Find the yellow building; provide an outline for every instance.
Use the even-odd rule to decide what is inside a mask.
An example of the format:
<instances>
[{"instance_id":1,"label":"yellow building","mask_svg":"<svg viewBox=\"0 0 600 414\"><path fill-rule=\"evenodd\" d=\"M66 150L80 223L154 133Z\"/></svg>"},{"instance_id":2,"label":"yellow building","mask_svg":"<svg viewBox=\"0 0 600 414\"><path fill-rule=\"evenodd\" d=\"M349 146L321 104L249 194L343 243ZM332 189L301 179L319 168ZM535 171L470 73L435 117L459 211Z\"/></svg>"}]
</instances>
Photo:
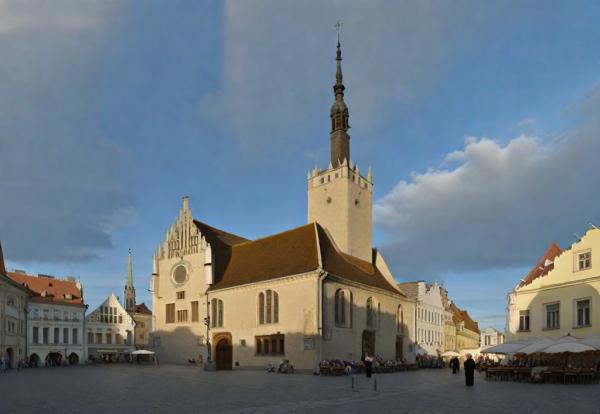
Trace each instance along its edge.
<instances>
[{"instance_id":1,"label":"yellow building","mask_svg":"<svg viewBox=\"0 0 600 414\"><path fill-rule=\"evenodd\" d=\"M470 350L479 348L480 332L478 325L470 316L466 310L460 310L454 303L450 303L450 310L453 316L453 321L456 328L456 337L455 342L456 346L455 350L459 352L462 350Z\"/></svg>"},{"instance_id":2,"label":"yellow building","mask_svg":"<svg viewBox=\"0 0 600 414\"><path fill-rule=\"evenodd\" d=\"M357 360L367 353L388 359L399 358L414 361L414 304L398 287L382 256L372 245L372 175L363 176L350 159L348 109L343 99L345 89L342 81L341 50L338 42L336 80L334 87L335 99L331 109L331 154L329 166L324 171L317 168L307 174L308 224L257 240L249 240L194 219L186 196L176 221L167 232L154 257L152 285L155 322L152 345L162 361L213 360L217 369L265 368L269 364L278 364L285 358L297 369L313 370L321 359Z\"/></svg>"},{"instance_id":3,"label":"yellow building","mask_svg":"<svg viewBox=\"0 0 600 414\"><path fill-rule=\"evenodd\" d=\"M600 252L600 230L592 226L581 239L564 251L557 245L553 243L530 271L509 294L507 312L507 340L513 341L536 337L557 338L569 334L580 338L600 334L600 312L592 310L600 308L600 269L599 260L593 257Z\"/></svg>"}]
</instances>

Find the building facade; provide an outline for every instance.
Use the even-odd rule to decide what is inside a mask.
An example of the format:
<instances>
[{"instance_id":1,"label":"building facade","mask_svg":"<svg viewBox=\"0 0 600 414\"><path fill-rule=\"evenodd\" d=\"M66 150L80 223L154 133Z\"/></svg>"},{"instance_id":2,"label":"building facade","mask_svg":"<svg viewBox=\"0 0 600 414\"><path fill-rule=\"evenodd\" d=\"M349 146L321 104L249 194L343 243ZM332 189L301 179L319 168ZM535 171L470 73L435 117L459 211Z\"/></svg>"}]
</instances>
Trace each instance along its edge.
<instances>
[{"instance_id":1,"label":"building facade","mask_svg":"<svg viewBox=\"0 0 600 414\"><path fill-rule=\"evenodd\" d=\"M217 369L262 368L288 358L297 369L313 370L322 358L360 359L365 353L414 361L414 304L398 287L381 254L371 246L372 213L372 175L363 176L350 159L348 110L343 100L344 90L341 67L341 50L338 43L336 81L334 86L335 100L331 110L331 162L326 170L316 168L307 174L308 224L280 233L253 241L213 227L194 219L186 196L177 219L167 232L153 259L153 307L155 322L152 345L162 361L183 362L190 358L215 361Z\"/></svg>"},{"instance_id":2,"label":"building facade","mask_svg":"<svg viewBox=\"0 0 600 414\"><path fill-rule=\"evenodd\" d=\"M453 321L456 327L456 351L475 350L480 347L480 331L477 322L472 319L466 310L460 310L454 303L450 303L450 310L452 313Z\"/></svg>"},{"instance_id":3,"label":"building facade","mask_svg":"<svg viewBox=\"0 0 600 414\"><path fill-rule=\"evenodd\" d=\"M507 340L516 341L535 337L556 339L568 334L581 338L600 334L600 312L594 310L600 309L600 267L598 257L600 250L600 230L593 225L581 239L574 243L565 251L553 242L531 270L508 295L507 318Z\"/></svg>"},{"instance_id":4,"label":"building facade","mask_svg":"<svg viewBox=\"0 0 600 414\"><path fill-rule=\"evenodd\" d=\"M27 341L28 355L30 363L39 366L51 364L78 364L85 362L84 329L85 314L87 307L84 303L81 283L72 278L64 280L45 275L30 275L18 272L8 272L9 277L16 282L26 286L29 292L29 298L27 308Z\"/></svg>"},{"instance_id":5,"label":"building facade","mask_svg":"<svg viewBox=\"0 0 600 414\"><path fill-rule=\"evenodd\" d=\"M415 301L415 322L416 344L420 353L436 356L442 353L446 350L446 322L452 319L452 315L444 304L444 289L436 282L428 284L423 281L418 281L414 282L400 283L398 286L407 296Z\"/></svg>"},{"instance_id":6,"label":"building facade","mask_svg":"<svg viewBox=\"0 0 600 414\"><path fill-rule=\"evenodd\" d=\"M26 325L27 321L26 316L26 309L28 297L28 292L26 288L19 283L12 280L7 274L1 244L0 245L0 359L7 357L11 368L16 368L19 361L25 358L27 354L26 345Z\"/></svg>"},{"instance_id":7,"label":"building facade","mask_svg":"<svg viewBox=\"0 0 600 414\"><path fill-rule=\"evenodd\" d=\"M86 317L86 342L88 358L100 359L112 361L116 361L128 359L131 352L135 351L134 340L134 335L135 323L133 317L127 312L114 294L111 294L100 306Z\"/></svg>"},{"instance_id":8,"label":"building facade","mask_svg":"<svg viewBox=\"0 0 600 414\"><path fill-rule=\"evenodd\" d=\"M488 347L497 345L501 344L505 342L505 336L503 333L492 327L489 327L481 331L480 343L482 350Z\"/></svg>"}]
</instances>

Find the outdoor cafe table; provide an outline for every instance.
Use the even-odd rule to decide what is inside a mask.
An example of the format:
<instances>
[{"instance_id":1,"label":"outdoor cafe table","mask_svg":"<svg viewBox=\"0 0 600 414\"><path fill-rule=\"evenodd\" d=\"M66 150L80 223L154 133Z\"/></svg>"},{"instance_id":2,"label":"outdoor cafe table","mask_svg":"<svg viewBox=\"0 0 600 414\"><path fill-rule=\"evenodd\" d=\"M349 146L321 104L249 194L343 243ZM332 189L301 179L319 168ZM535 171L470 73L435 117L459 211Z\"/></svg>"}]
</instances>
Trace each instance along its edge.
<instances>
[{"instance_id":1,"label":"outdoor cafe table","mask_svg":"<svg viewBox=\"0 0 600 414\"><path fill-rule=\"evenodd\" d=\"M489 367L486 371L486 379L514 380L526 380L530 378L531 373L531 369L527 367L516 367Z\"/></svg>"},{"instance_id":2,"label":"outdoor cafe table","mask_svg":"<svg viewBox=\"0 0 600 414\"><path fill-rule=\"evenodd\" d=\"M595 381L596 373L592 370L576 370L570 369L568 370L551 370L543 372L542 375L544 376L545 382L551 383L574 384L589 384Z\"/></svg>"}]
</instances>

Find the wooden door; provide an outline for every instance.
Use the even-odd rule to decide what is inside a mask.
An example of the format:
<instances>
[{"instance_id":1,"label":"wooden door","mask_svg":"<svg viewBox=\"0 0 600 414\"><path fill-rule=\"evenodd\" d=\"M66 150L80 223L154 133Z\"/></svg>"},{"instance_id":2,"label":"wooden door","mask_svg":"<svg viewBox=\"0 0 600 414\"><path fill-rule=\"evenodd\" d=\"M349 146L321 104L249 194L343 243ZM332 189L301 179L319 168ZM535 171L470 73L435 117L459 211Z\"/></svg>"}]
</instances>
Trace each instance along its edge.
<instances>
[{"instance_id":1,"label":"wooden door","mask_svg":"<svg viewBox=\"0 0 600 414\"><path fill-rule=\"evenodd\" d=\"M232 370L232 347L230 342L227 338L223 338L218 341L216 348L216 366L217 370Z\"/></svg>"},{"instance_id":2,"label":"wooden door","mask_svg":"<svg viewBox=\"0 0 600 414\"><path fill-rule=\"evenodd\" d=\"M375 354L375 332L370 330L364 330L362 336L362 353L363 357L368 353L369 355L374 356Z\"/></svg>"}]
</instances>

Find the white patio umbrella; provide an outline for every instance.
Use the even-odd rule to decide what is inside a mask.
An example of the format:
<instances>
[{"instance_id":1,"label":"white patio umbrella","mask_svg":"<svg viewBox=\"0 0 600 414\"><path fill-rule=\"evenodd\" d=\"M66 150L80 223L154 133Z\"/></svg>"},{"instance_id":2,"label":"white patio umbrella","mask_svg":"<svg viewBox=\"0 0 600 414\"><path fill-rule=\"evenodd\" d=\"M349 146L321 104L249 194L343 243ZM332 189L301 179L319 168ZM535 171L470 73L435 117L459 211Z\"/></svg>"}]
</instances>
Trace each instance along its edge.
<instances>
[{"instance_id":1,"label":"white patio umbrella","mask_svg":"<svg viewBox=\"0 0 600 414\"><path fill-rule=\"evenodd\" d=\"M595 351L597 348L578 342L560 342L545 348L539 352L546 353L564 353L566 352L571 353L575 353L591 351Z\"/></svg>"},{"instance_id":2,"label":"white patio umbrella","mask_svg":"<svg viewBox=\"0 0 600 414\"><path fill-rule=\"evenodd\" d=\"M579 341L580 343L591 346L597 349L598 350L600 350L600 335L595 335L583 339Z\"/></svg>"},{"instance_id":3,"label":"white patio umbrella","mask_svg":"<svg viewBox=\"0 0 600 414\"><path fill-rule=\"evenodd\" d=\"M154 352L147 350L136 350L131 353L131 355L153 355L154 353Z\"/></svg>"},{"instance_id":4,"label":"white patio umbrella","mask_svg":"<svg viewBox=\"0 0 600 414\"><path fill-rule=\"evenodd\" d=\"M517 353L531 354L539 352L548 347L557 343L557 341L550 339L541 339L518 350Z\"/></svg>"},{"instance_id":5,"label":"white patio umbrella","mask_svg":"<svg viewBox=\"0 0 600 414\"><path fill-rule=\"evenodd\" d=\"M523 348L528 345L526 344L513 342L505 343L490 347L486 349L481 351L481 353L507 354L513 354L520 351L519 350Z\"/></svg>"},{"instance_id":6,"label":"white patio umbrella","mask_svg":"<svg viewBox=\"0 0 600 414\"><path fill-rule=\"evenodd\" d=\"M443 357L458 357L461 355L457 352L453 351L447 351L440 355Z\"/></svg>"}]
</instances>

